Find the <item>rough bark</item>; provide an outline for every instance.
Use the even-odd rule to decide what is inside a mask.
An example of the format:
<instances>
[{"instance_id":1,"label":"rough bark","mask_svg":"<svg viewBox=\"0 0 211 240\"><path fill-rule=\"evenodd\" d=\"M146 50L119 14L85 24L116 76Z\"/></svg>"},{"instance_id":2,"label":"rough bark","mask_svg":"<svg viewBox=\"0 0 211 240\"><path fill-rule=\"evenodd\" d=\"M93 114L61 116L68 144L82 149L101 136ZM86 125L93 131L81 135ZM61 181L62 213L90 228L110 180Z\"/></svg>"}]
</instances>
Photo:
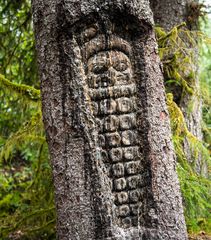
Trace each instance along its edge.
<instances>
[{"instance_id":1,"label":"rough bark","mask_svg":"<svg viewBox=\"0 0 211 240\"><path fill-rule=\"evenodd\" d=\"M57 208L57 233L59 239L99 240L104 239L109 240L138 239L153 240L166 239L183 240L187 239L186 230L178 181L175 168L175 157L170 137L169 118L165 102L163 81L153 29L152 16L148 1L142 0L135 0L127 1L119 0L109 1L33 0L33 16L35 28L42 96L43 116L52 163L55 188L55 200Z\"/></svg>"},{"instance_id":2,"label":"rough bark","mask_svg":"<svg viewBox=\"0 0 211 240\"><path fill-rule=\"evenodd\" d=\"M163 28L168 31L172 29L175 26L183 22L187 22L188 12L188 5L193 1L191 0L179 0L175 1L169 0L150 0L150 5L153 12L154 18L155 23Z\"/></svg>"},{"instance_id":3,"label":"rough bark","mask_svg":"<svg viewBox=\"0 0 211 240\"><path fill-rule=\"evenodd\" d=\"M176 1L166 0L150 0L150 4L154 15L154 20L156 24L162 27L167 31L171 30L174 27L184 22L186 23L188 28L192 30L196 30L198 21L197 14L193 12L193 9L197 7L198 1L188 0L180 0ZM190 95L189 93L184 94L182 88L176 86L173 90L173 95L175 96L175 100L180 107L184 115L188 129L188 130L200 140L202 140L203 136L202 131L202 103L200 95L199 77L197 73L198 69L198 51L197 46L189 46L190 50L192 47L192 52L194 53L192 66L191 67L195 73L195 77L194 81L191 86L194 90L194 95ZM196 169L198 173L206 174L206 167L202 161L200 154L196 162ZM185 140L184 145L184 149L187 159L191 162L195 161L193 159L192 151L188 142ZM192 18L195 17L195 19Z\"/></svg>"}]
</instances>

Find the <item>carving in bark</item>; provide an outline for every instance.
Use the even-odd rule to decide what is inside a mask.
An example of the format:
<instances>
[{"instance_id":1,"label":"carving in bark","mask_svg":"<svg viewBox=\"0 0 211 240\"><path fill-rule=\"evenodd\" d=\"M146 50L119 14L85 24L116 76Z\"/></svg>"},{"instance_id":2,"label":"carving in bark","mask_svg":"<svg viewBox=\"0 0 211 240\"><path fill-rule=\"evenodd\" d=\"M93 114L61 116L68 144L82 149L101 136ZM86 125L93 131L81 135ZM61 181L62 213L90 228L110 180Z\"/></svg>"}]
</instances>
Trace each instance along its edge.
<instances>
[{"instance_id":1,"label":"carving in bark","mask_svg":"<svg viewBox=\"0 0 211 240\"><path fill-rule=\"evenodd\" d=\"M175 160L170 135L169 120L165 102L163 82L154 34L152 28L151 14L147 1L90 1L74 2L67 0L57 5L55 1L34 0L34 20L40 69L40 74L42 82L43 113L54 174L55 191L58 216L57 226L59 239L99 240L146 239L151 240L168 239L183 240L187 238L178 181L175 169ZM42 14L44 9L48 9L47 20Z\"/></svg>"},{"instance_id":2,"label":"carving in bark","mask_svg":"<svg viewBox=\"0 0 211 240\"><path fill-rule=\"evenodd\" d=\"M136 105L136 85L133 76L132 64L130 60L131 56L131 47L129 43L121 38L109 29L108 41L105 34L100 33L99 26L86 28L82 33L82 37L86 38L87 42L83 43L82 48L82 52L84 56L84 63L87 82L87 86L90 99L90 108L98 128L98 141L100 152L100 156L106 169L106 174L110 183L110 190L112 193L112 206L118 226L128 228L132 226L137 226L142 223L141 216L141 206L144 195L144 187L146 187L143 176L148 169L141 169L141 161L143 161L143 157L139 147L138 140L136 117L137 108ZM115 31L116 25L111 24Z\"/></svg>"}]
</instances>

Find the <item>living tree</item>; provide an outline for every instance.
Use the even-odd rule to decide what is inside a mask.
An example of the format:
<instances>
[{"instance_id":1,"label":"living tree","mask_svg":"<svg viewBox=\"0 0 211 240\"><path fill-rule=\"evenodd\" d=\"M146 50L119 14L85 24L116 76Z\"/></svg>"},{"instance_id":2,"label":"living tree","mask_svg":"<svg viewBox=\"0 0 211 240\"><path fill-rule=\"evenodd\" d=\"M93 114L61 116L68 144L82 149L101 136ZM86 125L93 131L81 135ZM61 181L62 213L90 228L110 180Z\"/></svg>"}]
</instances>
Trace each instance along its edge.
<instances>
[{"instance_id":1,"label":"living tree","mask_svg":"<svg viewBox=\"0 0 211 240\"><path fill-rule=\"evenodd\" d=\"M185 179L193 179L189 181L190 185L182 186L183 195L186 196L186 222L192 229L197 228L198 223L204 218L197 218L195 214L196 206L200 206L204 205L206 201L209 202L209 194L207 178L209 175L210 161L208 129L206 124L203 119L203 111L208 117L209 111L206 106L209 98L204 87L204 78L200 72L200 51L205 47L204 43L210 40L199 30L204 24L206 12L205 5L196 1L186 1L179 1L172 3L169 1L151 1L151 6L153 10L155 22L158 24L158 29L160 52L160 56L163 63L166 91L172 102L169 109L173 119L178 119L172 121L173 139L179 163L182 167L178 172L180 176L181 182L186 182ZM197 212L202 216L208 216L209 214L206 209L202 214L204 208L200 207ZM166 40L164 31L170 34L168 40ZM194 193L190 198L189 190ZM208 193L207 197L203 194L206 192ZM183 165L189 162L186 167ZM198 195L198 198L192 197ZM164 17L169 14L168 18ZM169 15L170 12L175 13ZM203 191L200 193L200 189Z\"/></svg>"},{"instance_id":2,"label":"living tree","mask_svg":"<svg viewBox=\"0 0 211 240\"><path fill-rule=\"evenodd\" d=\"M53 198L53 193L47 149L42 128L40 108L39 86L39 82L36 71L33 34L32 29L30 3L27 1L3 1L1 4L1 47L0 51L1 59L1 96L2 100L1 105L1 176L2 182L0 195L1 197L0 205L1 211L1 234L3 239L16 237L22 239L54 239L54 232L55 216ZM190 231L197 231L200 229L209 230L209 218L208 214L209 204L209 181L194 172L194 167L186 161L186 158L182 147L184 134L190 137L193 148L197 148L196 154L203 152L203 158L209 159L209 153L204 147L210 148L209 141L210 137L209 128L210 115L209 104L209 94L203 90L203 95L208 97L204 100L204 107L203 111L206 121L203 126L204 131L207 143L203 143L194 137L187 128L185 122L183 115L178 105L172 100L172 95L168 95L167 101L171 117L173 134L173 138L177 155L179 160L178 164L178 168L186 211L186 220ZM165 29L157 28L158 40L160 47L160 55L163 60L164 67L174 68L176 74L181 66L179 61L175 62L177 55L171 54L162 58L166 52L162 52L164 48L169 49L175 53L184 53L185 46L177 32L181 32L189 36L188 40L193 41L196 36L200 36L200 33L193 35L179 23L172 29ZM208 79L204 71L203 78L204 90L209 85ZM187 54L183 54L182 58L187 60ZM205 54L209 57L209 49ZM209 70L209 63L207 67Z\"/></svg>"}]
</instances>

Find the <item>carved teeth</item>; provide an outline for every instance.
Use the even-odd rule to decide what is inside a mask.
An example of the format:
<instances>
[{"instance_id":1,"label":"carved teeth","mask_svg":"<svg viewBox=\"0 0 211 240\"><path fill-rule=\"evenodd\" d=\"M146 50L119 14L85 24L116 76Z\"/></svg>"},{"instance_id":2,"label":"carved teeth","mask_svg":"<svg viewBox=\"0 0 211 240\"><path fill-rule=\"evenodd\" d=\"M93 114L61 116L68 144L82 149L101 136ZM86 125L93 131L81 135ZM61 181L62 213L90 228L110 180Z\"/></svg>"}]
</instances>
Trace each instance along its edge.
<instances>
[{"instance_id":1,"label":"carved teeth","mask_svg":"<svg viewBox=\"0 0 211 240\"><path fill-rule=\"evenodd\" d=\"M130 205L131 211L131 213L134 215L138 215L139 209L139 205L137 204L132 204Z\"/></svg>"},{"instance_id":2,"label":"carved teeth","mask_svg":"<svg viewBox=\"0 0 211 240\"><path fill-rule=\"evenodd\" d=\"M130 191L129 194L129 198L131 202L138 202L140 198L140 192L137 188L136 190Z\"/></svg>"},{"instance_id":3,"label":"carved teeth","mask_svg":"<svg viewBox=\"0 0 211 240\"><path fill-rule=\"evenodd\" d=\"M133 112L131 111L133 111L133 100L130 98L122 97L124 98L119 98L115 101L117 101L117 111L121 113Z\"/></svg>"},{"instance_id":4,"label":"carved teeth","mask_svg":"<svg viewBox=\"0 0 211 240\"><path fill-rule=\"evenodd\" d=\"M134 147L127 147L123 149L124 153L124 158L127 160L133 160L133 159L135 160L138 155L138 147L136 146Z\"/></svg>"},{"instance_id":5,"label":"carved teeth","mask_svg":"<svg viewBox=\"0 0 211 240\"><path fill-rule=\"evenodd\" d=\"M125 130L130 129L136 126L136 118L135 114L129 114L125 115L120 115L119 120L120 118L120 129Z\"/></svg>"},{"instance_id":6,"label":"carved teeth","mask_svg":"<svg viewBox=\"0 0 211 240\"><path fill-rule=\"evenodd\" d=\"M118 132L114 132L116 133L110 133L106 134L106 138L108 146L112 147L117 146L119 146L121 142L121 137Z\"/></svg>"},{"instance_id":7,"label":"carved teeth","mask_svg":"<svg viewBox=\"0 0 211 240\"><path fill-rule=\"evenodd\" d=\"M123 157L122 148L112 148L110 151L110 155L109 153L112 162L117 162L122 161L122 155Z\"/></svg>"},{"instance_id":8,"label":"carved teeth","mask_svg":"<svg viewBox=\"0 0 211 240\"><path fill-rule=\"evenodd\" d=\"M136 92L136 88L135 84L132 84L128 85L116 86L112 86L105 88L93 89L89 89L89 95L93 101L94 100L108 98L115 97L113 98L124 97L129 97L133 96Z\"/></svg>"},{"instance_id":9,"label":"carved teeth","mask_svg":"<svg viewBox=\"0 0 211 240\"><path fill-rule=\"evenodd\" d=\"M85 44L86 56L88 57L87 76L87 84L89 88L89 95L91 99L93 115L96 117L96 125L99 130L98 144L101 149L101 158L105 165L106 173L110 180L109 184L113 193L114 204L117 205L115 209L118 221L121 226L129 227L138 225L138 219L140 203L140 198L143 194L141 193L144 182L144 177L140 173L143 167L137 143L136 102L136 93L137 91L135 82L132 76L132 65L130 59L120 49L108 51L109 47L106 51L104 47L105 42L96 41L95 39L104 40L104 36L101 35ZM112 37L108 43L112 46L118 47L119 38L112 38L116 42L111 43ZM124 41L120 44L125 51L129 49L129 45ZM95 34L94 29L89 32Z\"/></svg>"},{"instance_id":10,"label":"carved teeth","mask_svg":"<svg viewBox=\"0 0 211 240\"><path fill-rule=\"evenodd\" d=\"M99 102L100 108L100 113L101 115L105 115L117 113L129 113L134 111L135 109L134 105L135 107L134 99L132 98L121 97L123 98L113 99L106 99L102 100Z\"/></svg>"},{"instance_id":11,"label":"carved teeth","mask_svg":"<svg viewBox=\"0 0 211 240\"><path fill-rule=\"evenodd\" d=\"M116 163L118 164L114 164L112 167L113 176L117 177L121 177L124 176L124 165L121 163Z\"/></svg>"},{"instance_id":12,"label":"carved teeth","mask_svg":"<svg viewBox=\"0 0 211 240\"><path fill-rule=\"evenodd\" d=\"M120 191L125 189L126 187L126 182L125 178L120 178L115 180L114 181L114 186L117 191Z\"/></svg>"},{"instance_id":13,"label":"carved teeth","mask_svg":"<svg viewBox=\"0 0 211 240\"><path fill-rule=\"evenodd\" d=\"M126 192L118 192L120 193L116 193L116 203L119 204L123 204L128 202L128 193Z\"/></svg>"},{"instance_id":14,"label":"carved teeth","mask_svg":"<svg viewBox=\"0 0 211 240\"><path fill-rule=\"evenodd\" d=\"M93 113L93 115L97 115L99 111L99 107L97 102L92 102L91 105L91 109Z\"/></svg>"},{"instance_id":15,"label":"carved teeth","mask_svg":"<svg viewBox=\"0 0 211 240\"><path fill-rule=\"evenodd\" d=\"M109 162L108 155L106 151L104 150L102 150L101 153L102 158L105 163L108 162Z\"/></svg>"},{"instance_id":16,"label":"carved teeth","mask_svg":"<svg viewBox=\"0 0 211 240\"><path fill-rule=\"evenodd\" d=\"M105 118L104 126L105 130L106 131L108 132L117 130L119 126L119 119L118 117L114 115L111 115Z\"/></svg>"},{"instance_id":17,"label":"carved teeth","mask_svg":"<svg viewBox=\"0 0 211 240\"><path fill-rule=\"evenodd\" d=\"M123 205L118 208L119 210L119 216L124 217L126 217L128 214L129 216L130 210L128 205Z\"/></svg>"},{"instance_id":18,"label":"carved teeth","mask_svg":"<svg viewBox=\"0 0 211 240\"><path fill-rule=\"evenodd\" d=\"M122 219L122 224L125 228L129 228L130 227L132 223L130 222L132 222L132 218L131 217L127 217Z\"/></svg>"},{"instance_id":19,"label":"carved teeth","mask_svg":"<svg viewBox=\"0 0 211 240\"><path fill-rule=\"evenodd\" d=\"M131 161L133 162L129 162L125 163L125 169L127 174L131 175L140 173L140 161Z\"/></svg>"},{"instance_id":20,"label":"carved teeth","mask_svg":"<svg viewBox=\"0 0 211 240\"><path fill-rule=\"evenodd\" d=\"M140 183L140 177L138 176L130 176L132 177L128 177L127 180L127 185L129 189L135 189L139 187Z\"/></svg>"},{"instance_id":21,"label":"carved teeth","mask_svg":"<svg viewBox=\"0 0 211 240\"><path fill-rule=\"evenodd\" d=\"M111 99L107 99L100 101L100 113L103 114L111 114L116 112L116 105L117 105L115 100Z\"/></svg>"},{"instance_id":22,"label":"carved teeth","mask_svg":"<svg viewBox=\"0 0 211 240\"><path fill-rule=\"evenodd\" d=\"M129 130L127 131L123 131L121 135L122 135L122 143L127 146L132 145L134 145L136 142L137 135L136 132Z\"/></svg>"}]
</instances>

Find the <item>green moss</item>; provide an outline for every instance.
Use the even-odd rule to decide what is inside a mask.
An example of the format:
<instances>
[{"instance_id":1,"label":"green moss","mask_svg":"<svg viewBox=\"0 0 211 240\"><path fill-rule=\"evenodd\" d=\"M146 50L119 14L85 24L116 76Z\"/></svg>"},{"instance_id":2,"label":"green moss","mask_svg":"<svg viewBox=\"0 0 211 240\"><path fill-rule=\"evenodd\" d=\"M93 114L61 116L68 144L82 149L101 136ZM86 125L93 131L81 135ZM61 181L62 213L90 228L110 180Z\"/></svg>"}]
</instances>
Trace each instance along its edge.
<instances>
[{"instance_id":1,"label":"green moss","mask_svg":"<svg viewBox=\"0 0 211 240\"><path fill-rule=\"evenodd\" d=\"M180 181L181 189L184 201L185 213L186 221L189 232L197 232L203 230L207 232L210 231L210 227L211 217L210 213L211 209L211 192L210 188L211 184L210 177L206 178L196 172L196 161L200 156L202 163L205 162L209 170L211 161L210 157L209 144L207 146L206 142L201 141L191 133L188 129L182 112L178 105L174 101L174 97L173 93L168 93L168 92L175 88L175 84L182 86L182 91L188 94L197 96L199 93L190 86L194 81L195 73L191 70L192 60L188 55L183 60L179 62L181 58L179 50L177 53L177 43L170 47L174 49L174 54L169 56L172 50L169 53L168 43L169 45L168 39L171 38L171 34L164 35L164 31L159 30L159 32L162 36L161 52L161 59L164 65L164 75L167 79L167 102L171 123L171 127L173 135L173 141L178 161L178 168L177 168ZM188 162L184 149L185 140L189 144L192 156L192 162ZM189 64L190 66L187 74L183 65L184 64ZM174 41L170 41L172 45L175 40L176 32L174 28L173 35ZM169 88L170 84L174 88Z\"/></svg>"},{"instance_id":2,"label":"green moss","mask_svg":"<svg viewBox=\"0 0 211 240\"><path fill-rule=\"evenodd\" d=\"M159 54L163 65L164 75L165 79L166 91L174 94L177 93L178 95L178 87L180 93L177 97L177 102L178 104L186 94L193 95L195 94L195 78L196 78L195 74L193 54L193 48L197 45L194 35L190 31L185 28L185 23L183 23L175 27L169 32L165 32L162 28L158 27L155 28L155 32L156 32L159 49Z\"/></svg>"},{"instance_id":3,"label":"green moss","mask_svg":"<svg viewBox=\"0 0 211 240\"><path fill-rule=\"evenodd\" d=\"M4 90L12 92L12 93L17 95L22 98L22 97L26 97L28 100L33 101L39 101L40 99L40 91L30 86L23 84L14 83L5 78L4 76L0 74L0 87L4 88Z\"/></svg>"}]
</instances>

